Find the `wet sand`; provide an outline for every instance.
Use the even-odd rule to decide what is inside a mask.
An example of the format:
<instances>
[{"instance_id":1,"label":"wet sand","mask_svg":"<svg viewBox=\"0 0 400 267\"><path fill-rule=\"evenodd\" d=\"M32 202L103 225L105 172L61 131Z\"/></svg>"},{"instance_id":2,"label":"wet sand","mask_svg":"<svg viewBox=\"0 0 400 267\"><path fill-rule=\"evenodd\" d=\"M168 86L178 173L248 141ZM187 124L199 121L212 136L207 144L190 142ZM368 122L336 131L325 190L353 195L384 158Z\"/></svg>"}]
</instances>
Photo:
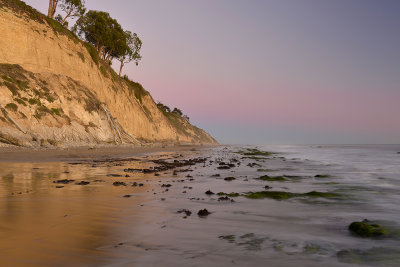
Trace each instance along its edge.
<instances>
[{"instance_id":1,"label":"wet sand","mask_svg":"<svg viewBox=\"0 0 400 267\"><path fill-rule=\"evenodd\" d=\"M350 169L291 158L283 153L264 156L249 156L238 152L249 147L173 147L145 149L120 148L108 153L107 148L94 149L82 148L65 151L31 151L23 157L24 151L14 151L7 161L0 162L0 252L1 266L225 266L354 266L338 259L337 252L354 248L368 250L375 246L395 247L400 243L396 240L368 241L350 235L347 228L351 221L378 216L383 219L389 219L392 215L385 210L379 211L366 200L373 190L358 192L345 178L353 179L361 174ZM250 199L243 196L248 192L255 191L271 190L301 193L317 190L327 192L333 191L342 193L347 197L334 199L301 197L286 200L264 199ZM266 174L275 177L284 176L285 181L265 181L256 178ZM241 196L221 196L217 192L238 192ZM207 216L198 216L198 211L204 209L211 213ZM329 174L329 177L317 178L316 174ZM397 264L400 259L395 257L391 262ZM376 264L372 266L393 266L397 265ZM7 152L2 151L1 157L6 158ZM13 157L21 160L13 163ZM392 207L393 214L398 214Z\"/></svg>"},{"instance_id":2,"label":"wet sand","mask_svg":"<svg viewBox=\"0 0 400 267\"><path fill-rule=\"evenodd\" d=\"M85 159L121 157L133 156L138 154L158 152L173 152L186 151L210 146L182 145L178 145L160 146L162 145L140 147L127 145L125 146L113 146L91 147L81 147L62 149L36 149L16 147L0 147L0 162L44 162L67 161Z\"/></svg>"}]
</instances>

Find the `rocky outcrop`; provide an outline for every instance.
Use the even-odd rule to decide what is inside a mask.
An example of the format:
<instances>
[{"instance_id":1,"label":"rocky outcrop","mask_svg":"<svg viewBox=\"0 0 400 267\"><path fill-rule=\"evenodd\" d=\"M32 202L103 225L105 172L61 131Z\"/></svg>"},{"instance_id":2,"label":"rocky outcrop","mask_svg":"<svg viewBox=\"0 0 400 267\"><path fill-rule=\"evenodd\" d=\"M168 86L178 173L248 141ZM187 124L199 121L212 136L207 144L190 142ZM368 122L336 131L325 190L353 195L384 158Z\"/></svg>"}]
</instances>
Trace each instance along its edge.
<instances>
[{"instance_id":1,"label":"rocky outcrop","mask_svg":"<svg viewBox=\"0 0 400 267\"><path fill-rule=\"evenodd\" d=\"M19 1L22 6L12 6L11 1L0 0L0 142L26 146L45 145L83 145L105 143L144 143L148 142L217 143L209 134L192 125L188 121L176 114L159 110L151 96L140 84L121 78L107 65L98 60L92 48L77 38L58 24Z\"/></svg>"}]
</instances>

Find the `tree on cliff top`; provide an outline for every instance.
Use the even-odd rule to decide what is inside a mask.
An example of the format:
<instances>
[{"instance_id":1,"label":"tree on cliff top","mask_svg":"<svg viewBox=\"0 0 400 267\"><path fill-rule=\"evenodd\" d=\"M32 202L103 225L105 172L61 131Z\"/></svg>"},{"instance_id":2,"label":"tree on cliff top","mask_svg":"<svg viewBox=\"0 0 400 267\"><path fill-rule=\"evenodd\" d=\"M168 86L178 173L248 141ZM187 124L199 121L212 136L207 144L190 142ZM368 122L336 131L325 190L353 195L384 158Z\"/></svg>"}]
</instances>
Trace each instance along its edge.
<instances>
[{"instance_id":1,"label":"tree on cliff top","mask_svg":"<svg viewBox=\"0 0 400 267\"><path fill-rule=\"evenodd\" d=\"M62 19L60 23L63 24L66 20L68 18L80 17L81 16L86 12L85 4L85 0L62 0L59 5L61 9L62 10L66 13L65 17Z\"/></svg>"},{"instance_id":2,"label":"tree on cliff top","mask_svg":"<svg viewBox=\"0 0 400 267\"><path fill-rule=\"evenodd\" d=\"M121 46L121 43L125 37L125 33L119 23L114 19L110 17L109 13L105 12L91 10L84 15L85 16L80 17L76 23L76 25L79 35L84 37L87 41L95 46L100 56L105 60L117 47Z\"/></svg>"},{"instance_id":3,"label":"tree on cliff top","mask_svg":"<svg viewBox=\"0 0 400 267\"><path fill-rule=\"evenodd\" d=\"M57 9L58 5L66 14L64 18L60 19L60 23L63 24L66 20L66 19L70 17L71 18L81 16L85 13L86 10L85 5L85 0L49 0L48 17L53 19Z\"/></svg>"},{"instance_id":4,"label":"tree on cliff top","mask_svg":"<svg viewBox=\"0 0 400 267\"><path fill-rule=\"evenodd\" d=\"M59 0L49 0L48 17L53 19L55 14L56 10Z\"/></svg>"},{"instance_id":5,"label":"tree on cliff top","mask_svg":"<svg viewBox=\"0 0 400 267\"><path fill-rule=\"evenodd\" d=\"M138 65L138 63L141 59L140 51L142 44L142 42L136 33L131 33L130 31L126 31L125 34L126 42L125 40L126 45L121 49L117 52L120 52L113 55L120 61L120 65L119 76L121 76L122 69L126 63L128 63L134 60L136 65Z\"/></svg>"},{"instance_id":6,"label":"tree on cliff top","mask_svg":"<svg viewBox=\"0 0 400 267\"><path fill-rule=\"evenodd\" d=\"M142 42L136 33L132 33L129 31L124 31L120 24L106 12L91 10L84 15L80 17L76 23L75 28L79 35L87 41L95 46L100 57L105 61L111 64L112 59L116 58L121 62L119 76L121 76L122 69L125 64L135 60L136 66L141 59L140 51L142 44Z\"/></svg>"}]
</instances>

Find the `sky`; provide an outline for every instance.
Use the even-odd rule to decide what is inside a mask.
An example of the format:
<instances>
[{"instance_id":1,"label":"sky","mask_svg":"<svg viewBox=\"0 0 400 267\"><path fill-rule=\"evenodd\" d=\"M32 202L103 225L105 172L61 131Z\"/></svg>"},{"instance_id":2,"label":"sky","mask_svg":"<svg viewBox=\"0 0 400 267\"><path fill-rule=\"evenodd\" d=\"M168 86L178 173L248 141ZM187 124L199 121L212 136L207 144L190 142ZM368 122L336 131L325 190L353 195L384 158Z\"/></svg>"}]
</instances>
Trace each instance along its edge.
<instances>
[{"instance_id":1,"label":"sky","mask_svg":"<svg viewBox=\"0 0 400 267\"><path fill-rule=\"evenodd\" d=\"M173 0L86 0L87 9L106 11L126 29L137 33L143 42L142 60L137 67L132 63L124 68L124 72L132 79L142 84L152 95L154 99L172 107L177 107L190 117L191 122L213 135L222 144L381 144L400 143L400 1L396 0ZM25 0L26 3L47 14L48 0Z\"/></svg>"}]
</instances>

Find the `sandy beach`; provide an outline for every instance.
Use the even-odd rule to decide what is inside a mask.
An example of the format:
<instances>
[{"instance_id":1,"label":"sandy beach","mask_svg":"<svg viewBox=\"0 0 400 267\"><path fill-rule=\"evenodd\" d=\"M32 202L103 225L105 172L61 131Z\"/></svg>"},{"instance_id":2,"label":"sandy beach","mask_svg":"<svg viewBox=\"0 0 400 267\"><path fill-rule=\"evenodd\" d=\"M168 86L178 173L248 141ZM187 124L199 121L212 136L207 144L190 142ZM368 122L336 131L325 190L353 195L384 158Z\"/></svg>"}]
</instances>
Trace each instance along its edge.
<instances>
[{"instance_id":1,"label":"sandy beach","mask_svg":"<svg viewBox=\"0 0 400 267\"><path fill-rule=\"evenodd\" d=\"M140 146L129 145L121 146L123 145L117 146L111 145L109 146L103 145L98 147L74 147L62 149L52 148L54 149L48 149L38 148L36 149L20 147L0 147L0 162L51 162L70 161L86 159L92 159L120 157L126 157L144 153L163 152L174 152L194 150L204 147L197 145L168 145ZM203 146L206 147L213 147L211 146Z\"/></svg>"}]
</instances>

